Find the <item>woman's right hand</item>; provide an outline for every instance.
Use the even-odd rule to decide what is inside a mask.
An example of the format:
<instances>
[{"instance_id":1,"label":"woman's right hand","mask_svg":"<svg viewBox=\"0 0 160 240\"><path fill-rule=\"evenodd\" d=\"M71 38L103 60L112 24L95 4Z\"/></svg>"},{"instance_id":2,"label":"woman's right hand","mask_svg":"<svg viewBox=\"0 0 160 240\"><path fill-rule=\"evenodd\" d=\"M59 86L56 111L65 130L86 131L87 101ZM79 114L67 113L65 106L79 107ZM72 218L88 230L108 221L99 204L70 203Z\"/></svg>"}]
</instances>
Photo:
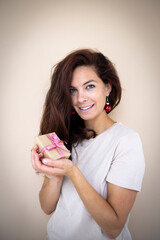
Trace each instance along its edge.
<instances>
[{"instance_id":1,"label":"woman's right hand","mask_svg":"<svg viewBox=\"0 0 160 240\"><path fill-rule=\"evenodd\" d=\"M47 171L46 167L43 163L42 161L43 157L43 154L42 153L38 153L38 149L39 149L37 145L35 145L32 150L31 159L33 169L38 173L40 173L44 174L47 178L58 182L61 181L62 181L63 177L64 176L52 176L47 173Z\"/></svg>"}]
</instances>

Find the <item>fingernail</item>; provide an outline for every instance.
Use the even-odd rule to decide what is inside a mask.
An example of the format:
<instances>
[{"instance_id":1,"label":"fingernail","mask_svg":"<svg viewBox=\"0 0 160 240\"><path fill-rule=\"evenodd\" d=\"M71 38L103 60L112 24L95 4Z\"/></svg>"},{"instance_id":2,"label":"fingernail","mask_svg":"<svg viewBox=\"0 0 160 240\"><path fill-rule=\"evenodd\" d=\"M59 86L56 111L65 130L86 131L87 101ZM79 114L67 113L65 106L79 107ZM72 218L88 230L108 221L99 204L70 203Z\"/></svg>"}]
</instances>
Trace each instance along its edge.
<instances>
[{"instance_id":1,"label":"fingernail","mask_svg":"<svg viewBox=\"0 0 160 240\"><path fill-rule=\"evenodd\" d=\"M43 159L42 162L45 164L47 164L47 159Z\"/></svg>"}]
</instances>

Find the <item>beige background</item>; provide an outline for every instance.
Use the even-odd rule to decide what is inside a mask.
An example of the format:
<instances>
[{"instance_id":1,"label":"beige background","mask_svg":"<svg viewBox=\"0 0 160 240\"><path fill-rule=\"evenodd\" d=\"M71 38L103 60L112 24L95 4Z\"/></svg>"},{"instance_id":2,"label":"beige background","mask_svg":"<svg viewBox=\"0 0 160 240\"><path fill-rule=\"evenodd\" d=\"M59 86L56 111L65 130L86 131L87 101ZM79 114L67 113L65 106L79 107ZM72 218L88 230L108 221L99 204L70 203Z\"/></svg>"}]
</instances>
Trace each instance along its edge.
<instances>
[{"instance_id":1,"label":"beige background","mask_svg":"<svg viewBox=\"0 0 160 240\"><path fill-rule=\"evenodd\" d=\"M40 240L44 239L48 217L41 211L38 198L38 193L43 179L36 175L31 166L30 159L30 150L33 145L33 139L38 134L43 103L49 84L51 67L71 51L78 48L88 47L97 49L105 54L114 62L119 73L123 88L123 97L120 105L111 115L116 120L121 122L139 132L142 140L146 162L146 170L142 190L138 197L132 212L129 226L134 240L160 240L160 176L159 172L160 166L159 142L160 104L159 94L160 88L159 78L160 74L160 23L160 1L152 0L83 0L79 1L29 0L0 0L0 22L1 26L0 49L1 62L0 67L0 75L1 131L1 147L0 202L0 240Z\"/></svg>"}]
</instances>

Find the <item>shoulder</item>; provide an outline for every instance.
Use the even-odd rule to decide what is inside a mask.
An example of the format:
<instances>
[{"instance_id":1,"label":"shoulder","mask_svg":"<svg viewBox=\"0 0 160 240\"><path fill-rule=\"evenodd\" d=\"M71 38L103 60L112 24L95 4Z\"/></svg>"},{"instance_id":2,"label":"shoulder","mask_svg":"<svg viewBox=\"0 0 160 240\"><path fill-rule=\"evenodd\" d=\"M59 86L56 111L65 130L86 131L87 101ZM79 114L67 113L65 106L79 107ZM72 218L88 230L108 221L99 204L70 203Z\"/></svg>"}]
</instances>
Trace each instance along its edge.
<instances>
[{"instance_id":1,"label":"shoulder","mask_svg":"<svg viewBox=\"0 0 160 240\"><path fill-rule=\"evenodd\" d=\"M137 132L132 129L127 127L121 123L118 123L115 127L114 131L114 135L115 149L114 157L123 156L139 155L142 157L143 155L143 149L141 140L140 136Z\"/></svg>"},{"instance_id":2,"label":"shoulder","mask_svg":"<svg viewBox=\"0 0 160 240\"><path fill-rule=\"evenodd\" d=\"M141 139L139 133L138 133L134 130L125 126L124 125L120 123L119 125L119 129L118 127L117 132L118 136L119 134L118 143L123 143L125 146L125 148L129 147L136 148L137 146L142 147L142 144Z\"/></svg>"},{"instance_id":3,"label":"shoulder","mask_svg":"<svg viewBox=\"0 0 160 240\"><path fill-rule=\"evenodd\" d=\"M110 135L118 142L116 143L122 142L126 142L128 144L135 142L141 143L141 141L140 137L138 133L132 129L126 126L119 122L117 122L114 127L112 132L110 132Z\"/></svg>"},{"instance_id":4,"label":"shoulder","mask_svg":"<svg viewBox=\"0 0 160 240\"><path fill-rule=\"evenodd\" d=\"M126 126L119 122L116 122L111 128L106 130L100 137L99 135L99 141L103 141L105 145L106 142L107 144L110 143L116 147L119 143L123 143L124 142L128 146L136 143L141 145L141 141L140 137L138 133L132 129Z\"/></svg>"},{"instance_id":5,"label":"shoulder","mask_svg":"<svg viewBox=\"0 0 160 240\"><path fill-rule=\"evenodd\" d=\"M124 125L120 122L117 122L116 127L115 129L120 136L132 135L133 134L138 134L136 131Z\"/></svg>"},{"instance_id":6,"label":"shoulder","mask_svg":"<svg viewBox=\"0 0 160 240\"><path fill-rule=\"evenodd\" d=\"M145 164L142 144L141 141L139 134L135 131L127 127L122 124L118 124L117 126L116 133L117 134L116 145L109 174L107 180L112 183L123 187L131 189L140 190L145 168Z\"/></svg>"}]
</instances>

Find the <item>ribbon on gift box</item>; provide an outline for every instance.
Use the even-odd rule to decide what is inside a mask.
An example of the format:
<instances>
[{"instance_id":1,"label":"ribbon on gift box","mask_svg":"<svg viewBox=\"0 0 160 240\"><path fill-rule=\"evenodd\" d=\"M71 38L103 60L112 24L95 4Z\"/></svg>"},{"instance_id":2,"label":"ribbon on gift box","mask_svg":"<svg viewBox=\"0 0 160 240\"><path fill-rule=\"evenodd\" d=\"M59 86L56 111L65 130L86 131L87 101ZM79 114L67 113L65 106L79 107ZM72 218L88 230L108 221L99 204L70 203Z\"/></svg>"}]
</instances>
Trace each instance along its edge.
<instances>
[{"instance_id":1,"label":"ribbon on gift box","mask_svg":"<svg viewBox=\"0 0 160 240\"><path fill-rule=\"evenodd\" d=\"M62 149L69 152L69 150L60 145L63 145L63 142L62 141L58 139L57 135L55 133L50 136L49 134L46 134L46 136L51 140L52 144L44 147L42 148L41 153L43 153L47 150L49 151L53 149L56 149L61 156L62 157L64 158L65 156L61 150L59 149Z\"/></svg>"}]
</instances>

